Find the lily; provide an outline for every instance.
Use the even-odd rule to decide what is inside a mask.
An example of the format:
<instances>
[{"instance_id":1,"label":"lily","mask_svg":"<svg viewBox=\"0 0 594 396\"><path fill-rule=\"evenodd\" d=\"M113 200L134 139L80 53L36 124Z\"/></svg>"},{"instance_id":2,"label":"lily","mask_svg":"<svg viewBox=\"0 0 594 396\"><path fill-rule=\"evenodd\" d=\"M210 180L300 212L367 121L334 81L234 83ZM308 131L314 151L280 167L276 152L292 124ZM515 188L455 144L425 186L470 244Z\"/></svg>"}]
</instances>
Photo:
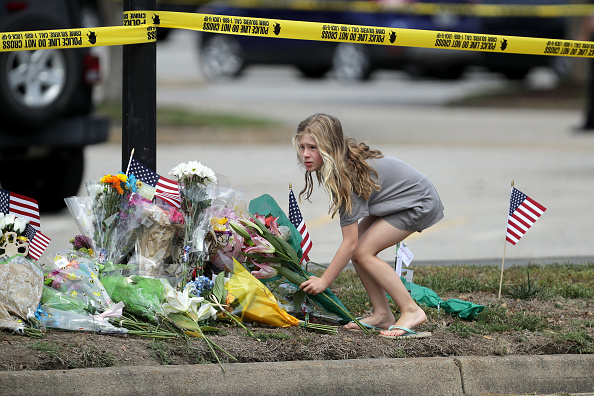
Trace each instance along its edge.
<instances>
[{"instance_id":1,"label":"lily","mask_svg":"<svg viewBox=\"0 0 594 396\"><path fill-rule=\"evenodd\" d=\"M266 279L271 278L277 275L278 275L278 271L271 265L264 263L253 263L260 269L257 271L252 271L251 273L255 278L260 279Z\"/></svg>"},{"instance_id":2,"label":"lily","mask_svg":"<svg viewBox=\"0 0 594 396\"><path fill-rule=\"evenodd\" d=\"M254 243L254 247L249 247L245 249L245 253L273 253L276 251L273 245L266 239L255 234L252 238L252 242Z\"/></svg>"},{"instance_id":3,"label":"lily","mask_svg":"<svg viewBox=\"0 0 594 396\"><path fill-rule=\"evenodd\" d=\"M261 235L263 234L263 232L258 225L254 222L248 217L246 219L245 215L242 215L242 217L240 220L240 221L244 226L248 226L251 227Z\"/></svg>"}]
</instances>

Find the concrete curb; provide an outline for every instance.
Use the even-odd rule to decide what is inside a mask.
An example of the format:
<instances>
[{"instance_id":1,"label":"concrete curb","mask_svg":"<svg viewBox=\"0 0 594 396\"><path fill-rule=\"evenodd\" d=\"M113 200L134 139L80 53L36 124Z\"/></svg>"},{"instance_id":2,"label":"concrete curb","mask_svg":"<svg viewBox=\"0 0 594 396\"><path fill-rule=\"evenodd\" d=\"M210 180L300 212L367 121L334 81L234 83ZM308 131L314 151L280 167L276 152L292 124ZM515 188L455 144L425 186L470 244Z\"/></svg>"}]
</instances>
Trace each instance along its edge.
<instances>
[{"instance_id":1,"label":"concrete curb","mask_svg":"<svg viewBox=\"0 0 594 396\"><path fill-rule=\"evenodd\" d=\"M0 372L0 395L26 396L54 394L84 396L127 395L236 395L340 395L358 393L369 395L481 395L488 393L505 394L554 394L560 392L574 394L594 394L594 355L549 355L541 356L468 357L393 359L363 359L332 361L308 361L225 364L225 373L216 365L157 366L145 367L119 367L100 369L86 369L43 371Z\"/></svg>"}]
</instances>

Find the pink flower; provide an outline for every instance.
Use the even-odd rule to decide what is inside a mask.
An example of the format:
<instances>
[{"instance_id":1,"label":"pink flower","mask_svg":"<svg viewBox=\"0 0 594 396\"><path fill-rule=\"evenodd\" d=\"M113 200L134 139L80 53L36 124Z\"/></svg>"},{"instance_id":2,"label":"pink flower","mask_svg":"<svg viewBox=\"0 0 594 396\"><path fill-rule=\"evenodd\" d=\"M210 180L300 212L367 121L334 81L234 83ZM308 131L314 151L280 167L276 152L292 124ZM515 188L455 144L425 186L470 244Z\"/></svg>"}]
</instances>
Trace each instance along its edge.
<instances>
[{"instance_id":1,"label":"pink flower","mask_svg":"<svg viewBox=\"0 0 594 396\"><path fill-rule=\"evenodd\" d=\"M245 253L273 253L276 251L273 245L269 241L264 238L260 236L255 235L251 237L254 246L245 249Z\"/></svg>"},{"instance_id":2,"label":"pink flower","mask_svg":"<svg viewBox=\"0 0 594 396\"><path fill-rule=\"evenodd\" d=\"M252 271L251 274L258 279L267 279L277 275L278 271L272 266L268 264L263 263L259 264L260 263L253 263L260 269L257 271Z\"/></svg>"}]
</instances>

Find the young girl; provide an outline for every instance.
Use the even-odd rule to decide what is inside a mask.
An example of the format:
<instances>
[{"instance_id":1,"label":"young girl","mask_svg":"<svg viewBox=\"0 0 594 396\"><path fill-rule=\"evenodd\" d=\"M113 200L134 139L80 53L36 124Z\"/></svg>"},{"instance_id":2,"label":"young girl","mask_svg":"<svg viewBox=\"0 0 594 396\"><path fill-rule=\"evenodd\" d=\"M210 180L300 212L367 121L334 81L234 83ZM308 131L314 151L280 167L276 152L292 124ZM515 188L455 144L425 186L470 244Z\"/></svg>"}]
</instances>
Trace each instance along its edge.
<instances>
[{"instance_id":1,"label":"young girl","mask_svg":"<svg viewBox=\"0 0 594 396\"><path fill-rule=\"evenodd\" d=\"M374 314L360 321L365 327L382 330L380 334L387 338L426 337L432 333L415 333L412 328L425 322L426 318L424 311L414 302L401 280L389 264L377 257L378 253L397 244L413 233L423 231L443 218L443 208L440 198L427 176L400 160L384 156L379 150L371 150L365 143L358 143L352 138L344 137L340 121L335 117L323 114L315 114L300 123L293 141L301 164L305 169L305 186L299 195L308 199L312 193L314 172L318 183L323 185L330 197L330 213L333 218L339 212L343 240L328 268L321 277L312 277L300 285L301 289L310 294L319 294L328 288L351 260L369 296ZM390 308L386 293L397 303L401 314L397 321ZM349 329L359 329L358 325L352 322L344 326Z\"/></svg>"}]
</instances>

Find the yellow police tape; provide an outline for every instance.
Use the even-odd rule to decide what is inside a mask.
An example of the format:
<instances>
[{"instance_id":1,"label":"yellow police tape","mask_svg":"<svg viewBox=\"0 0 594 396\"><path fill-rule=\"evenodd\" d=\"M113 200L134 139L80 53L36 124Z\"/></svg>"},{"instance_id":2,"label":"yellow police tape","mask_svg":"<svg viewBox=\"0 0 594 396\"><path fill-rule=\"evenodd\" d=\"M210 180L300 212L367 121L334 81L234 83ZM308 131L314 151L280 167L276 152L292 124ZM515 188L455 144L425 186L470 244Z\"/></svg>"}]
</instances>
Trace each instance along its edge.
<instances>
[{"instance_id":1,"label":"yellow police tape","mask_svg":"<svg viewBox=\"0 0 594 396\"><path fill-rule=\"evenodd\" d=\"M313 0L226 0L225 4L232 7L267 9L283 9L321 11L344 11L378 13L393 12L404 14L424 15L449 14L488 17L539 17L548 18L553 17L586 16L594 14L594 4L543 4L539 5L455 3L407 2L373 1L351 1L333 0L329 1ZM160 3L171 4L195 5L197 7L207 3L211 0L161 0Z\"/></svg>"},{"instance_id":2,"label":"yellow police tape","mask_svg":"<svg viewBox=\"0 0 594 396\"><path fill-rule=\"evenodd\" d=\"M594 57L594 42L455 32L403 29L397 28L311 22L218 15L155 11L124 11L124 27L102 27L45 31L9 32L0 34L1 43L0 51L8 51L55 48L67 48L121 45L152 42L156 40L156 27L177 28L216 33L287 39L340 42L411 47L432 48L505 53L583 57Z\"/></svg>"},{"instance_id":3,"label":"yellow police tape","mask_svg":"<svg viewBox=\"0 0 594 396\"><path fill-rule=\"evenodd\" d=\"M0 52L22 50L57 49L135 44L156 41L156 27L151 25L124 28L119 26L109 27L84 28L14 32L0 32Z\"/></svg>"},{"instance_id":4,"label":"yellow police tape","mask_svg":"<svg viewBox=\"0 0 594 396\"><path fill-rule=\"evenodd\" d=\"M154 23L162 27L187 29L207 32L277 38L340 42L413 47L450 49L476 51L541 55L557 55L579 57L594 57L594 42L523 37L423 30L323 23L216 15L169 12L153 12Z\"/></svg>"}]
</instances>

